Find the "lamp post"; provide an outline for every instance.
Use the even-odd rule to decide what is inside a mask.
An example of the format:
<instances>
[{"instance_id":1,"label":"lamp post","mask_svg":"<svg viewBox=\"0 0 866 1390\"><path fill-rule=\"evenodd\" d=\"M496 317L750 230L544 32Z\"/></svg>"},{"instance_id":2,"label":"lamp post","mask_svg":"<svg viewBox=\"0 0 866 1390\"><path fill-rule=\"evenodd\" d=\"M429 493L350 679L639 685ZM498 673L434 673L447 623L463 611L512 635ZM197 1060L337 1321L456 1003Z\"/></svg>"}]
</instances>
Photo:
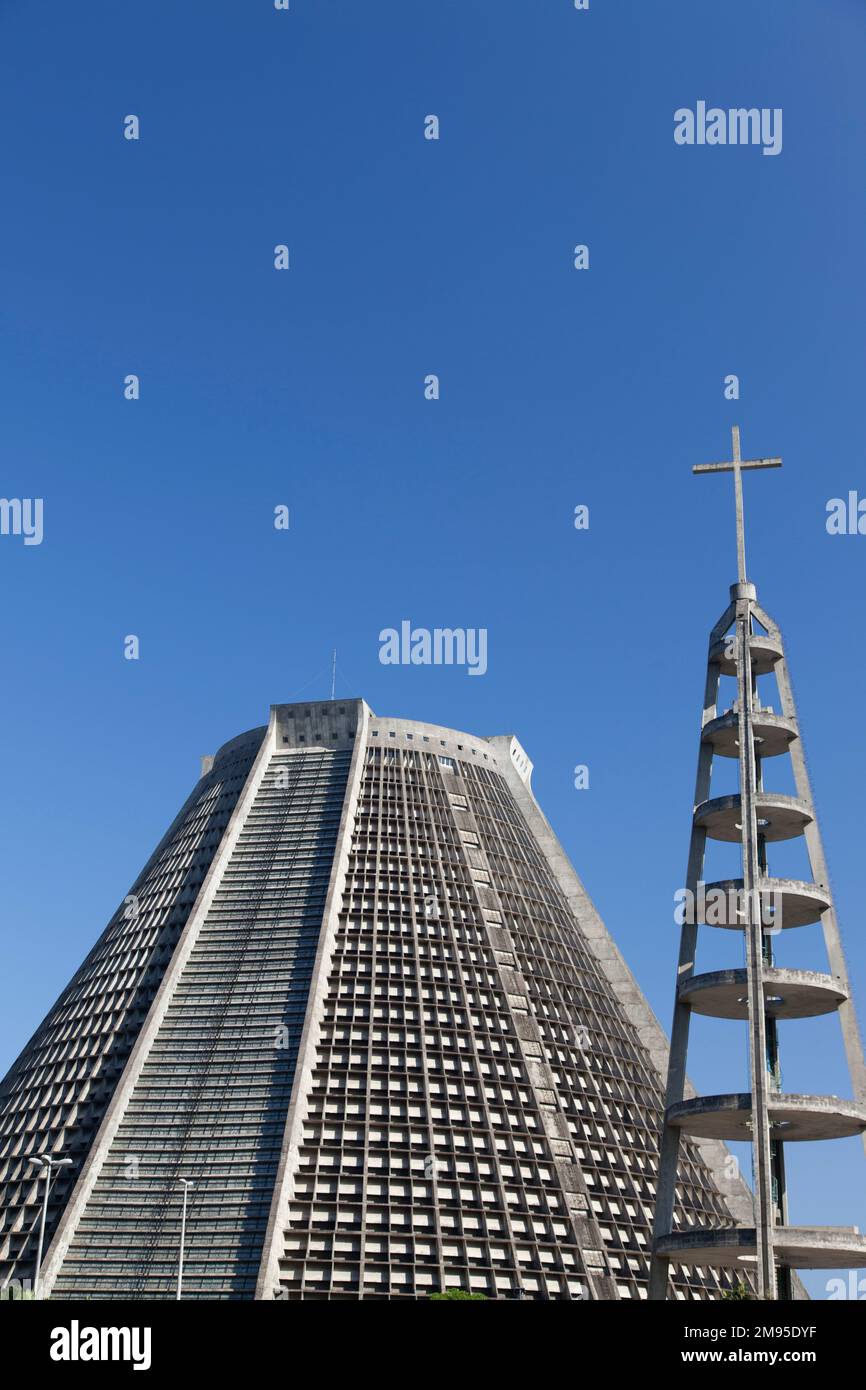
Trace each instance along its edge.
<instances>
[{"instance_id":1,"label":"lamp post","mask_svg":"<svg viewBox=\"0 0 866 1390\"><path fill-rule=\"evenodd\" d=\"M52 1171L53 1167L71 1166L73 1161L69 1158L53 1158L49 1155L31 1156L27 1162L36 1165L45 1172L45 1187L41 1217L36 1264L34 1279L34 1299L39 1299L40 1280L49 1193L52 1181Z\"/></svg>"},{"instance_id":2,"label":"lamp post","mask_svg":"<svg viewBox=\"0 0 866 1390\"><path fill-rule=\"evenodd\" d=\"M178 1266L176 1300L182 1300L182 1285L184 1254L187 1204L188 1191L193 1185L191 1181L186 1179L180 1179L178 1184L183 1190L182 1218Z\"/></svg>"}]
</instances>

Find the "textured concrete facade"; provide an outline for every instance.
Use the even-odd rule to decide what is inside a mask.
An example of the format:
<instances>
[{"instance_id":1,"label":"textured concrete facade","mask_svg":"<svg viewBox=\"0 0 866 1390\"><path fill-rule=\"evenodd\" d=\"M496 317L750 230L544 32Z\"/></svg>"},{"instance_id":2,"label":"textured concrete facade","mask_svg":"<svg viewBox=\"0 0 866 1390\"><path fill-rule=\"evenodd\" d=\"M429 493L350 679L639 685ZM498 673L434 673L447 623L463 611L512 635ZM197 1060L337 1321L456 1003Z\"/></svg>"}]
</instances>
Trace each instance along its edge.
<instances>
[{"instance_id":1,"label":"textured concrete facade","mask_svg":"<svg viewBox=\"0 0 866 1390\"><path fill-rule=\"evenodd\" d=\"M270 725L234 740L202 766L202 780L137 883L137 936L121 911L3 1083L3 1165L9 1197L4 1229L5 1276L26 1277L32 1267L37 1194L24 1159L43 1151L76 1159L66 1186L53 1190L43 1288L55 1298L171 1298L180 1239L181 1181L190 1181L183 1296L202 1299L418 1299L449 1286L500 1298L616 1299L646 1296L667 1049L663 1033L531 794L531 763L515 738L478 738L433 725L376 717L361 700L272 707ZM752 1214L749 1189L729 1176L724 1145L710 1139L682 1143L677 1216L682 1229L747 1225ZM717 1298L730 1275L697 1263L672 1266L672 1286L680 1297ZM125 985L99 1054L84 1001ZM179 844L196 877L173 867Z\"/></svg>"}]
</instances>

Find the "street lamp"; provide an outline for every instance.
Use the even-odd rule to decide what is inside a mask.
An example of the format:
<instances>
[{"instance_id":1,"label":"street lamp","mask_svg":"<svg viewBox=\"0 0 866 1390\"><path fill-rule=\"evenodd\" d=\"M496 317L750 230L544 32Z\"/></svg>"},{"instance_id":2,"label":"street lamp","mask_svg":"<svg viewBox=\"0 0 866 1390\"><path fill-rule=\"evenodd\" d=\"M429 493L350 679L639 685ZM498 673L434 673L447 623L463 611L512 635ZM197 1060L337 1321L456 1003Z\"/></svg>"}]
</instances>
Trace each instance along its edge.
<instances>
[{"instance_id":1,"label":"street lamp","mask_svg":"<svg viewBox=\"0 0 866 1390\"><path fill-rule=\"evenodd\" d=\"M176 1300L182 1300L182 1284L185 1238L186 1217L188 1190L193 1187L192 1181L185 1179L179 1179L178 1185L183 1188L182 1220L178 1267Z\"/></svg>"},{"instance_id":2,"label":"street lamp","mask_svg":"<svg viewBox=\"0 0 866 1390\"><path fill-rule=\"evenodd\" d=\"M28 1159L28 1163L36 1165L45 1172L45 1189L41 1216L36 1265L34 1279L34 1299L39 1299L39 1289L49 1191L52 1183L52 1167L72 1166L72 1160L68 1158L53 1158L48 1155L34 1156Z\"/></svg>"}]
</instances>

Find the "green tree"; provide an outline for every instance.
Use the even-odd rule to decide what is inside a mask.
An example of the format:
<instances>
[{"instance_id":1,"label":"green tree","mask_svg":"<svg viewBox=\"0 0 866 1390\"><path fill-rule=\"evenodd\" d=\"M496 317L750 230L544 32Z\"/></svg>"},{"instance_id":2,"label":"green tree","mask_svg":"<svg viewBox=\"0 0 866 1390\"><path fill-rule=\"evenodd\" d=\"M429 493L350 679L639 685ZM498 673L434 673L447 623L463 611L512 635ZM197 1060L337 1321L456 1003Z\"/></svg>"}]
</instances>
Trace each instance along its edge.
<instances>
[{"instance_id":1,"label":"green tree","mask_svg":"<svg viewBox=\"0 0 866 1390\"><path fill-rule=\"evenodd\" d=\"M721 1298L724 1301L756 1301L756 1296L743 1281L739 1281L733 1288L722 1293Z\"/></svg>"},{"instance_id":2,"label":"green tree","mask_svg":"<svg viewBox=\"0 0 866 1390\"><path fill-rule=\"evenodd\" d=\"M486 1295L478 1293L472 1293L457 1287L453 1287L441 1292L437 1292L429 1295L429 1300L446 1301L480 1300L484 1301L488 1301Z\"/></svg>"}]
</instances>

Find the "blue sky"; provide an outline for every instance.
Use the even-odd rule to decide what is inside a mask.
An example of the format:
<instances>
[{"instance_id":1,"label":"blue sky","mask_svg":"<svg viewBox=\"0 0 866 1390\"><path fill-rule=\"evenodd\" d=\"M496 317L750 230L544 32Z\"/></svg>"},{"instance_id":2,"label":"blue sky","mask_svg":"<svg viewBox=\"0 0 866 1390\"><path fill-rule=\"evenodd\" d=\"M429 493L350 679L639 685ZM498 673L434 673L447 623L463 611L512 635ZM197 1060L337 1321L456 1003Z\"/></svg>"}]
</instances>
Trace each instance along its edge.
<instances>
[{"instance_id":1,"label":"blue sky","mask_svg":"<svg viewBox=\"0 0 866 1390\"><path fill-rule=\"evenodd\" d=\"M339 695L363 695L376 711L521 738L536 766L534 789L665 1027L669 1022L677 944L671 901L685 871L707 635L736 576L730 479L691 477L692 463L729 457L731 424L741 424L745 455L783 454L784 469L746 478L750 576L785 633L846 946L858 997L866 990L862 903L864 650L861 639L866 536L827 536L826 501L866 487L862 376L866 18L859 0L713 5L507 0L294 1L286 14L264 0L35 6L0 2L2 494L45 499L43 545L0 536L4 665L0 821L5 963L0 994L0 1072L11 1062L97 936L192 785L201 754L266 719L269 702L328 696L330 649L338 647ZM862 1146L850 1141L788 1152L794 1219L866 1225ZM419 626L486 627L489 671L380 665L378 633L406 618ZM783 108L784 149L676 146L673 111L697 104ZM783 1029L785 1088L849 1093L835 1019ZM709 1020L695 1025L689 1068L703 1090L745 1088L745 1030ZM824 967L817 928L785 944L784 964ZM739 947L725 934L698 963L739 965ZM141 376L141 400L123 400L126 374ZM275 244L290 246L291 270L273 270ZM126 114L141 117L140 141L122 139ZM575 244L590 246L590 270L573 270ZM273 508L290 506L290 531L273 530ZM123 637L140 637L140 661L123 660ZM590 789L573 790L575 764L590 766ZM726 374L740 376L740 401L723 399ZM424 400L426 374L440 375L441 399ZM574 506L590 506L590 529L574 531ZM441 119L439 142L422 138L429 113Z\"/></svg>"}]
</instances>

